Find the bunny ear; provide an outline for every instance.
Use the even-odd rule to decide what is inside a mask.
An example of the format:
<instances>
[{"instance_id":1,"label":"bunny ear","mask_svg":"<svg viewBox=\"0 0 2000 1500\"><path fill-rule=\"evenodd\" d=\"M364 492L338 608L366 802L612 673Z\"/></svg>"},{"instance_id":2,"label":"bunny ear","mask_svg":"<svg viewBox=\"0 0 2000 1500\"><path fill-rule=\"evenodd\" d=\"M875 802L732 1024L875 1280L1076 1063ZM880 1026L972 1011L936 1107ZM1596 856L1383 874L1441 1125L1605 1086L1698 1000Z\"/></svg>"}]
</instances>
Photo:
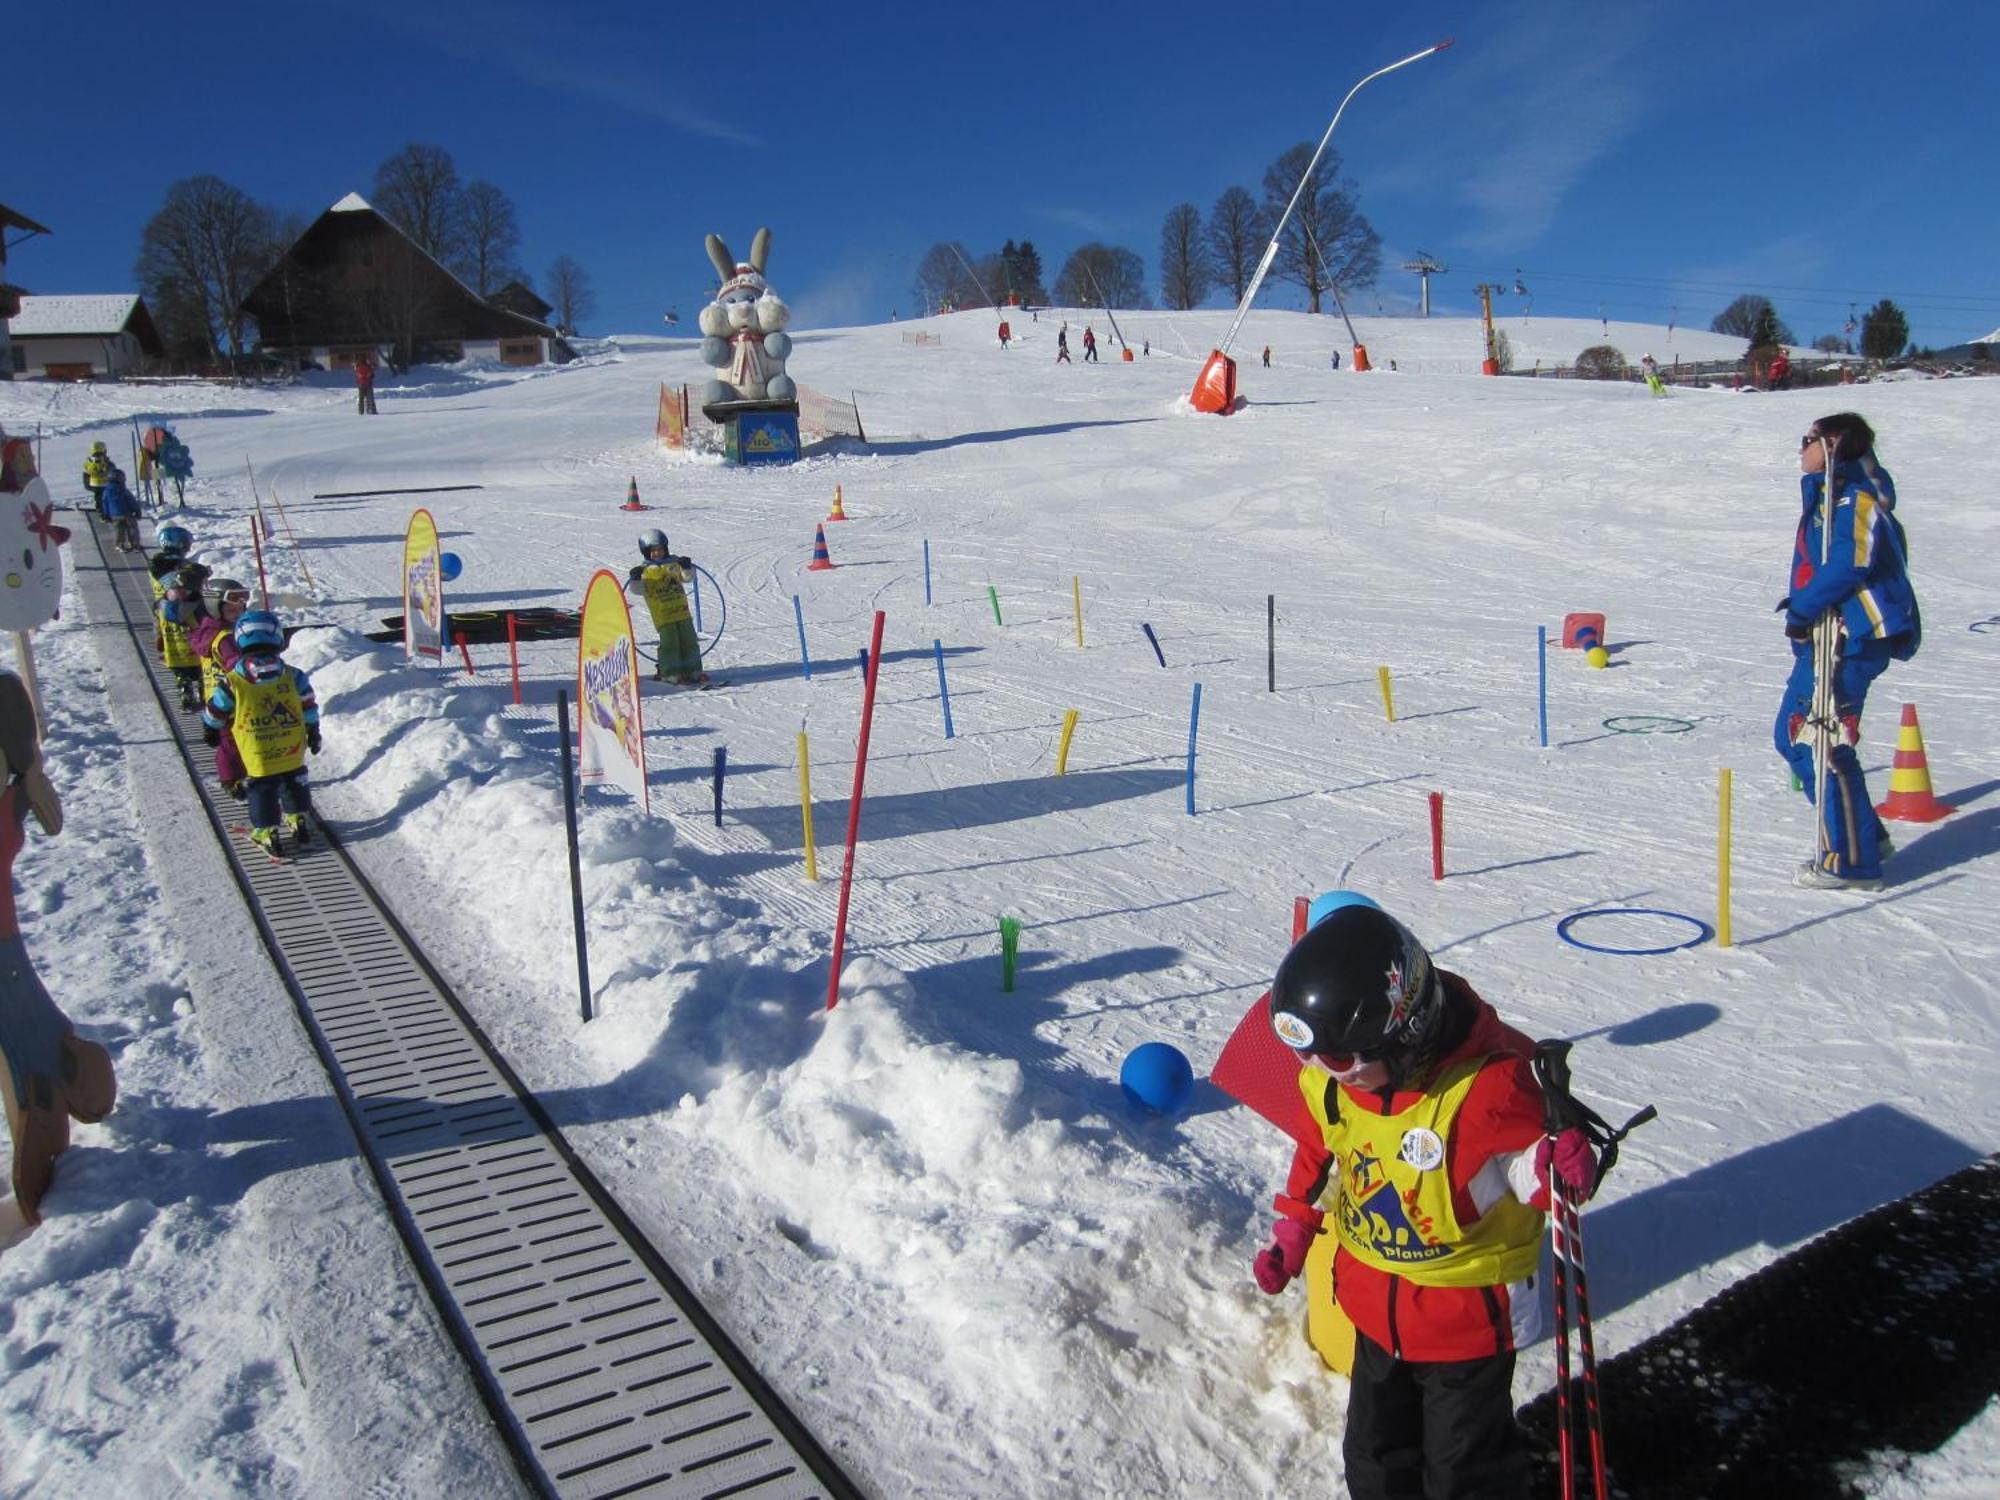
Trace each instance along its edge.
<instances>
[{"instance_id":1,"label":"bunny ear","mask_svg":"<svg viewBox=\"0 0 2000 1500\"><path fill-rule=\"evenodd\" d=\"M764 274L770 246L770 232L768 227L760 227L754 235L750 253L749 264L760 275Z\"/></svg>"},{"instance_id":2,"label":"bunny ear","mask_svg":"<svg viewBox=\"0 0 2000 1500\"><path fill-rule=\"evenodd\" d=\"M711 233L706 236L706 249L722 280L726 282L735 275L735 262L727 246L718 235Z\"/></svg>"}]
</instances>

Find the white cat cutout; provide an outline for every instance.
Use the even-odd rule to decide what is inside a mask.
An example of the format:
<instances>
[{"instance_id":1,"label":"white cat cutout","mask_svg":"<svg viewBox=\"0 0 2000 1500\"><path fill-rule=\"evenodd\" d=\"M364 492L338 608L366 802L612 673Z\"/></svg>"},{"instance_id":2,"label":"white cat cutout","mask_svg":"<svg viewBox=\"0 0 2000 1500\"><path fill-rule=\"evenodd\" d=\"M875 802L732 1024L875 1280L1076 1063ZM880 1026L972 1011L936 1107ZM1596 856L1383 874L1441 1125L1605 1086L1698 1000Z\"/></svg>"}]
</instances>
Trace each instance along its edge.
<instances>
[{"instance_id":1,"label":"white cat cutout","mask_svg":"<svg viewBox=\"0 0 2000 1500\"><path fill-rule=\"evenodd\" d=\"M0 630L18 632L34 629L58 618L63 579L62 544L69 540L70 530L55 523L55 506L45 480L38 476L28 480L20 491L0 493Z\"/></svg>"}]
</instances>

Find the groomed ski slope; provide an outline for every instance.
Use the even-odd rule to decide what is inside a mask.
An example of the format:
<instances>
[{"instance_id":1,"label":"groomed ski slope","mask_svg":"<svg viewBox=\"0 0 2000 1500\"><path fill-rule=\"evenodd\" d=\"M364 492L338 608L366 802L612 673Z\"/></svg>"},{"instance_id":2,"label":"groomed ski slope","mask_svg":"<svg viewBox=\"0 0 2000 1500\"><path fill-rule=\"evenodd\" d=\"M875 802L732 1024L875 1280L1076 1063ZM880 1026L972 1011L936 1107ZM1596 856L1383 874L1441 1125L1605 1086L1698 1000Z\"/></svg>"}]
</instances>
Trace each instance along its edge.
<instances>
[{"instance_id":1,"label":"groomed ski slope","mask_svg":"<svg viewBox=\"0 0 2000 1500\"><path fill-rule=\"evenodd\" d=\"M859 393L867 451L751 473L661 456L650 437L658 382L700 379L692 341L637 339L559 372L434 371L380 388L382 417L360 420L341 381L275 390L0 387L8 430L50 424L45 467L65 497L92 435L122 447L126 412L173 415L198 464L188 523L217 572L253 577L244 458L283 501L321 600L291 655L314 675L327 725L318 803L581 1152L865 1488L886 1495L1264 1495L1332 1482L1344 1394L1301 1341L1299 1297L1262 1298L1247 1275L1289 1147L1203 1083L1181 1120L1136 1116L1117 1090L1118 1062L1142 1040L1170 1040L1203 1072L1284 951L1293 896L1344 885L1374 894L1524 1030L1577 1038L1578 1089L1611 1118L1658 1103L1588 1221L1600 1355L1626 1347L1789 1247L2000 1145L1995 1048L1997 639L1994 493L2000 382L1905 382L1767 395L1477 377L1476 322L1356 320L1378 372L1329 371L1339 320L1254 313L1238 343L1248 409L1227 421L1191 415L1182 398L1226 314L1121 316L1140 360L1055 368L1053 317L1015 318L1012 350L986 313L800 336L792 370L808 386ZM0 1340L0 1467L51 1488L156 1474L136 1431L171 1402L189 1493L322 1493L328 1477L420 1471L427 1494L490 1494L502 1465L446 1349L406 1304L394 1385L357 1357L351 1298L413 1287L339 1149L292 1144L250 1199L331 1171L367 1244L313 1271L348 1318L272 1281L282 1242L224 1203L240 1146L173 1113L204 1108L190 1071L271 1066L273 1106L316 1089L281 993L218 1038L201 1013L226 925L205 922L220 888L179 889L170 798L126 785L97 706L101 642L69 611L36 641L45 683L95 749L52 752L74 825L21 862L27 940L59 998L119 1051L125 1103L63 1166L44 1227L0 1254L12 1322ZM1799 433L1835 406L1864 412L1898 481L1928 636L1877 688L1862 757L1882 797L1901 701L1917 702L1945 823L1901 826L1889 889L1872 901L1790 887L1812 825L1768 743L1788 651L1771 607L1785 591ZM578 1025L550 698L575 672L569 643L523 645L529 708L512 710L493 647L472 679L360 638L393 612L408 497L313 500L315 492L474 483L430 506L463 568L452 606L575 604L595 567L626 568L647 525L708 567L728 597L713 692L647 695L654 816L607 792L586 795L583 843L597 1021ZM1604 903L1715 916L1717 770L1735 770L1735 945L1625 959L1558 942L1559 918ZM861 694L857 657L875 608L888 614L841 1009L820 1011ZM1535 631L1579 609L1608 615L1611 669L1550 649L1548 749L1537 746ZM1509 320L1516 364L1564 362L1605 336L1595 321ZM2000 1475L1991 1416L1922 1469L1931 1494ZM1613 323L1609 340L1634 360L1733 356L1738 340ZM823 880L803 882L794 745L809 732ZM347 1366L304 1390L269 1329L292 1322ZM183 1293L141 1342L115 1337L151 1277ZM1643 947L1680 936L1657 922L1597 920L1577 935ZM1018 990L1002 995L996 921L1025 922ZM1203 684L1195 818L1183 810L1189 697ZM1425 795L1445 795L1447 880L1431 881ZM851 521L826 528L836 571L803 571L836 483ZM1614 715L1677 715L1685 734L1611 734ZM1278 693L1265 692L1265 595L1278 596ZM943 738L932 640L946 649L956 738ZM714 748L728 748L725 824L708 821ZM1546 1343L1520 1361L1523 1400L1553 1379ZM271 587L307 590L298 555L278 547ZM1051 775L1065 709L1080 711L1066 778ZM792 595L801 596L816 670L801 680ZM186 1202L157 1199L196 1152ZM1397 722L1384 719L1376 667L1392 671ZM145 707L112 720L122 739L145 735ZM1081 579L1086 645L1075 645L1071 578ZM619 513L629 475L653 512ZM124 834L136 804L147 860Z\"/></svg>"}]
</instances>

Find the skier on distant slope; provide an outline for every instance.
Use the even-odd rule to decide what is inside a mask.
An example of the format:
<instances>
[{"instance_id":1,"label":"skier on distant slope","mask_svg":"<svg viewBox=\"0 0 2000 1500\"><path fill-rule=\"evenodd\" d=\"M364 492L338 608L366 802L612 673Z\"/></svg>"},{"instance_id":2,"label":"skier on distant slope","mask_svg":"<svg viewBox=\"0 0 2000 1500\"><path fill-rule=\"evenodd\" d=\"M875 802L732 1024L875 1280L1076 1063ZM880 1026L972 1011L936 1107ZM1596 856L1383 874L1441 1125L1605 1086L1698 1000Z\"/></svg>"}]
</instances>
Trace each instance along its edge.
<instances>
[{"instance_id":1,"label":"skier on distant slope","mask_svg":"<svg viewBox=\"0 0 2000 1500\"><path fill-rule=\"evenodd\" d=\"M1827 768L1829 787L1820 819L1825 833L1821 853L1798 870L1794 880L1804 886L1869 890L1879 888L1887 835L1874 811L1855 747L1869 686L1892 661L1913 658L1921 641L1921 612L1908 576L1905 532L1894 514L1895 483L1874 457L1874 432L1858 413L1842 412L1820 418L1800 441L1802 515L1794 539L1789 596L1779 602L1794 661L1774 725L1775 748L1790 764L1810 802L1819 799L1811 719L1815 680L1812 640L1816 620L1838 633ZM1832 461L1832 533L1826 534L1829 453Z\"/></svg>"},{"instance_id":2,"label":"skier on distant slope","mask_svg":"<svg viewBox=\"0 0 2000 1500\"><path fill-rule=\"evenodd\" d=\"M1255 1258L1259 1288L1274 1295L1302 1272L1316 1234L1336 1235L1334 1285L1339 1306L1357 1329L1343 1449L1346 1484L1355 1500L1421 1496L1525 1499L1529 1465L1510 1399L1516 1350L1539 1335L1542 1301L1535 1281L1552 1169L1574 1202L1586 1201L1596 1186L1598 1161L1583 1130L1547 1135L1543 1099L1530 1065L1534 1049L1457 975L1437 969L1412 933L1371 903L1337 908L1312 926L1281 962L1269 995L1273 1029L1302 1059L1299 1087L1322 1138L1297 1147L1271 1245Z\"/></svg>"}]
</instances>

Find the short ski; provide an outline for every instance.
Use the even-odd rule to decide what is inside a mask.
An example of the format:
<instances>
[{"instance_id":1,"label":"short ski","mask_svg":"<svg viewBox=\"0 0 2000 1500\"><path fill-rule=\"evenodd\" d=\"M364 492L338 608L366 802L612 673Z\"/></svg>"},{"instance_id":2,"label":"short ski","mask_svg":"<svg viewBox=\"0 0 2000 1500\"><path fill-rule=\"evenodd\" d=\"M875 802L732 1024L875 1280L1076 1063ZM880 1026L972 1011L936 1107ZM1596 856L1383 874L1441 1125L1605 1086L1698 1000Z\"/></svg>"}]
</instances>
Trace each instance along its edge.
<instances>
[{"instance_id":1,"label":"short ski","mask_svg":"<svg viewBox=\"0 0 2000 1500\"><path fill-rule=\"evenodd\" d=\"M291 857L282 847L282 841L269 847L257 843L251 836L252 830L246 825L231 825L230 833L242 836L244 840L276 864L287 864L291 862Z\"/></svg>"}]
</instances>

